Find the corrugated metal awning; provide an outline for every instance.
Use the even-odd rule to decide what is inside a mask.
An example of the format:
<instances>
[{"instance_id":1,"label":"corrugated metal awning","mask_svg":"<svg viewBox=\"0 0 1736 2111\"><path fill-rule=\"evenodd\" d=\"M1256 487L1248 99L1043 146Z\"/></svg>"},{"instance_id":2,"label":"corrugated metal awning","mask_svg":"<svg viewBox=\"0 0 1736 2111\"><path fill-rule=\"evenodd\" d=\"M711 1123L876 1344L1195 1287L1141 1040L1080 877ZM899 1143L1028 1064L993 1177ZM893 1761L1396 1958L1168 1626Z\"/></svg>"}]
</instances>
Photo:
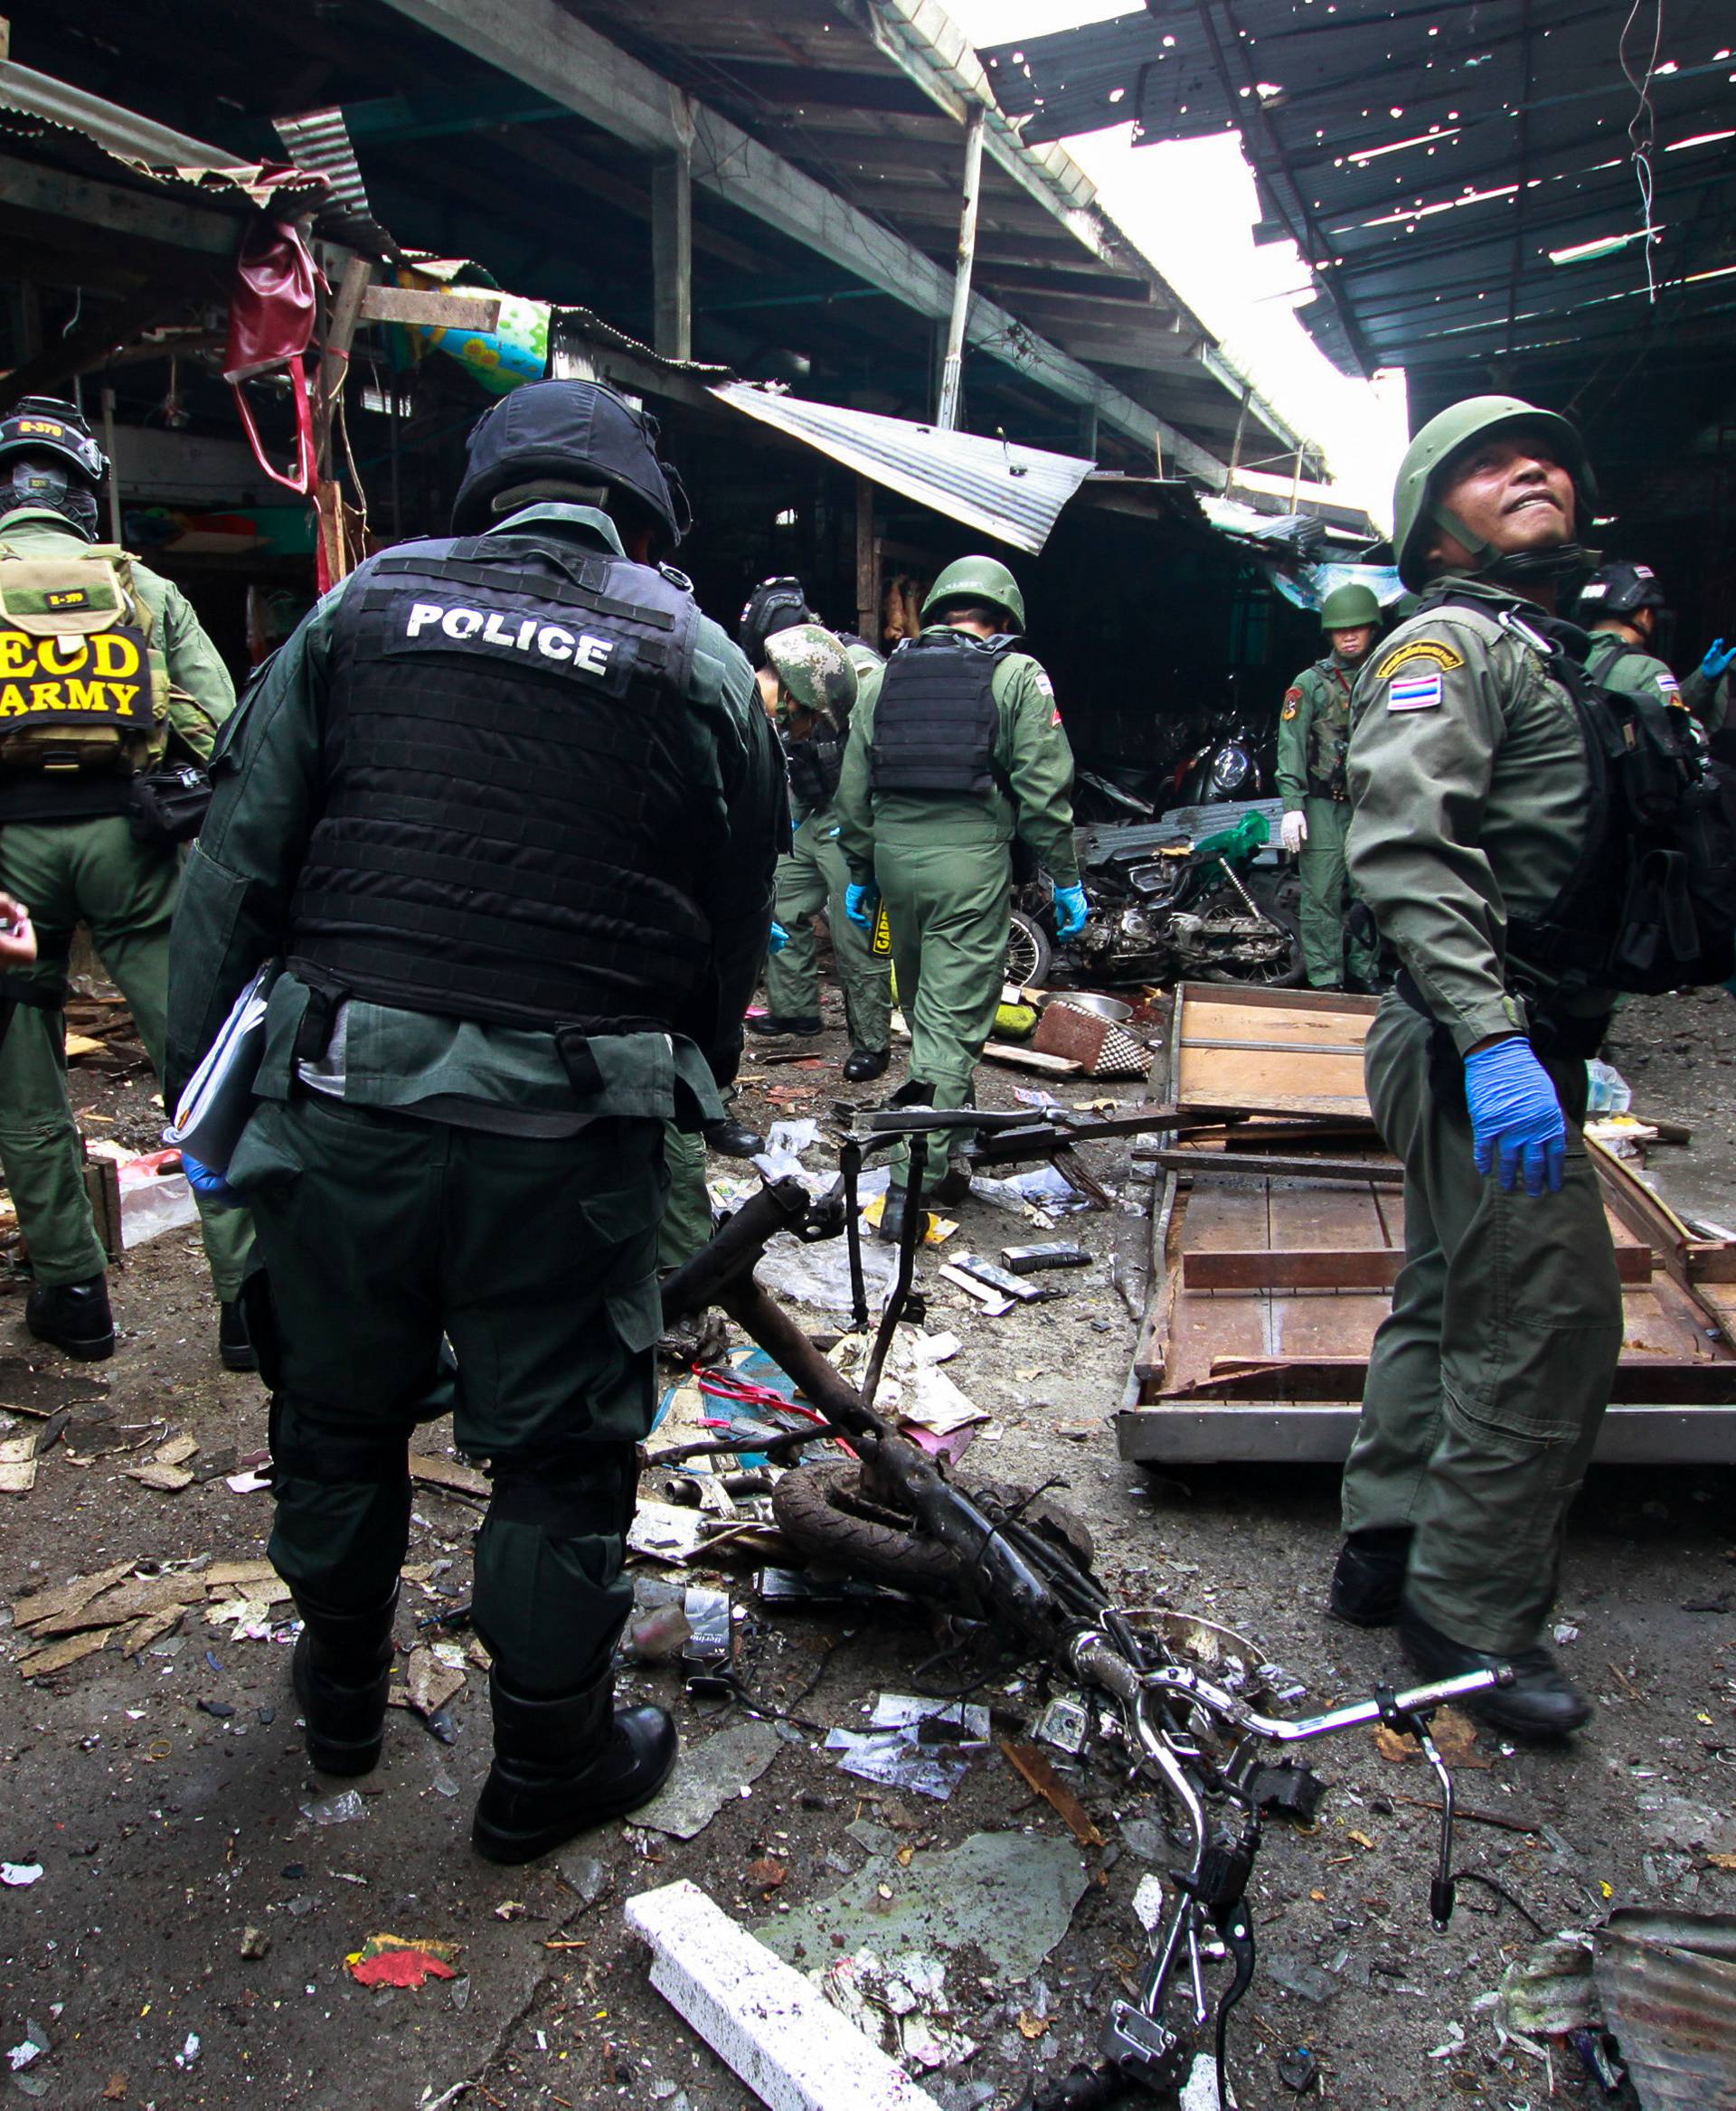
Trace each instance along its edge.
<instances>
[{"instance_id":1,"label":"corrugated metal awning","mask_svg":"<svg viewBox=\"0 0 1736 2111\"><path fill-rule=\"evenodd\" d=\"M77 135L140 174L214 191L233 190L261 206L277 192L287 190L325 191L327 179L316 173L270 163L243 162L225 149L199 141L53 77L10 61L0 61L0 124L9 130L31 132L57 131Z\"/></svg>"},{"instance_id":2,"label":"corrugated metal awning","mask_svg":"<svg viewBox=\"0 0 1736 2111\"><path fill-rule=\"evenodd\" d=\"M712 397L801 441L892 491L1032 555L1041 551L1058 515L1095 466L1091 461L860 410L807 401L745 382L713 386Z\"/></svg>"}]
</instances>

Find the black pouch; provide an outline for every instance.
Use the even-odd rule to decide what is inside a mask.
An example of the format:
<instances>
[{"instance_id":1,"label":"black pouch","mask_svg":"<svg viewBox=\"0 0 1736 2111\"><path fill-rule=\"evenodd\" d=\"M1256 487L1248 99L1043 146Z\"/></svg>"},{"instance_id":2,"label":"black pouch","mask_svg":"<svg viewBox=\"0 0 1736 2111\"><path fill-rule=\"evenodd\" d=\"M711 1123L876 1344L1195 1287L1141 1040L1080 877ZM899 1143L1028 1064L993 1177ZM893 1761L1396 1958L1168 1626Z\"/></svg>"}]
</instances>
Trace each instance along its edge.
<instances>
[{"instance_id":1,"label":"black pouch","mask_svg":"<svg viewBox=\"0 0 1736 2111\"><path fill-rule=\"evenodd\" d=\"M165 766L134 776L128 789L128 821L134 839L147 847L170 848L194 838L202 827L212 800L212 785L204 770L192 765Z\"/></svg>"}]
</instances>

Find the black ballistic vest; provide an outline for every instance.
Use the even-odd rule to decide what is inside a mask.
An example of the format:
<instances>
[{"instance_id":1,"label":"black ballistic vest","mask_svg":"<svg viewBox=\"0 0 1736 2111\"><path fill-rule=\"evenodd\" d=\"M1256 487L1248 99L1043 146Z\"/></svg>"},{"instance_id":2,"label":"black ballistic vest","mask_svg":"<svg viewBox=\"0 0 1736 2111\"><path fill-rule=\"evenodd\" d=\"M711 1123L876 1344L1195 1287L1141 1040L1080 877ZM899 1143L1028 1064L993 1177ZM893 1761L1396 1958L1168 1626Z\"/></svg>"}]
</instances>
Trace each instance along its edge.
<instances>
[{"instance_id":1,"label":"black ballistic vest","mask_svg":"<svg viewBox=\"0 0 1736 2111\"><path fill-rule=\"evenodd\" d=\"M508 1024L604 1032L670 1026L703 974L712 935L695 885L713 818L684 780L670 736L690 674L699 613L684 580L607 554L492 536L427 542L370 561L350 587L335 623L323 753L324 797L293 904L289 966L315 985L411 1010Z\"/></svg>"},{"instance_id":2,"label":"black ballistic vest","mask_svg":"<svg viewBox=\"0 0 1736 2111\"><path fill-rule=\"evenodd\" d=\"M987 795L997 783L994 760L999 715L992 693L993 675L1012 643L966 643L925 636L899 646L888 663L875 708L871 780L875 792Z\"/></svg>"},{"instance_id":3,"label":"black ballistic vest","mask_svg":"<svg viewBox=\"0 0 1736 2111\"><path fill-rule=\"evenodd\" d=\"M1687 710L1659 698L1606 687L1587 670L1585 633L1526 604L1495 615L1484 599L1467 597L1463 605L1504 623L1527 641L1572 702L1584 746L1590 793L1586 834L1574 866L1555 900L1536 919L1509 920L1509 941L1514 959L1562 985L1650 994L1726 980L1736 967L1736 743L1719 736L1706 754ZM1421 603L1424 609L1455 601L1448 581Z\"/></svg>"}]
</instances>

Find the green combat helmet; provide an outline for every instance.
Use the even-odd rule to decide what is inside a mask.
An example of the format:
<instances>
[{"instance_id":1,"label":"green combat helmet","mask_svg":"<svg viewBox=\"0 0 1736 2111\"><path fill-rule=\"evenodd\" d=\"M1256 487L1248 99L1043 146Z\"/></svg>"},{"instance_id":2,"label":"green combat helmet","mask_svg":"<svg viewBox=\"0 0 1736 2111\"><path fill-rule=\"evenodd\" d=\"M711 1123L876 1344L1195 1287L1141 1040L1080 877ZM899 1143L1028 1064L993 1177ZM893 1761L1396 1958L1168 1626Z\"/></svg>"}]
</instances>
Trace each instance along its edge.
<instances>
[{"instance_id":1,"label":"green combat helmet","mask_svg":"<svg viewBox=\"0 0 1736 2111\"><path fill-rule=\"evenodd\" d=\"M1003 610L1012 618L1011 628L1023 632L1025 627L1025 608L1021 589L1005 565L986 555L969 555L945 567L931 585L920 608L920 621L925 625L939 618L947 603L956 601L987 602Z\"/></svg>"},{"instance_id":2,"label":"green combat helmet","mask_svg":"<svg viewBox=\"0 0 1736 2111\"><path fill-rule=\"evenodd\" d=\"M1487 575L1493 569L1492 552L1438 501L1438 474L1453 456L1471 442L1515 427L1532 428L1549 438L1573 481L1576 499L1576 531L1590 521L1596 504L1596 486L1580 433L1566 418L1510 396L1469 397L1436 414L1413 438L1400 466L1394 490L1394 544L1401 580L1417 592L1427 585L1426 548L1434 532L1443 529L1477 556L1476 576ZM1532 579L1586 569L1597 560L1576 543L1520 561Z\"/></svg>"},{"instance_id":3,"label":"green combat helmet","mask_svg":"<svg viewBox=\"0 0 1736 2111\"><path fill-rule=\"evenodd\" d=\"M818 624L804 623L776 631L764 641L767 661L795 703L816 716L826 715L840 730L845 725L858 690L857 670L837 636Z\"/></svg>"},{"instance_id":4,"label":"green combat helmet","mask_svg":"<svg viewBox=\"0 0 1736 2111\"><path fill-rule=\"evenodd\" d=\"M1326 633L1368 626L1379 626L1382 619L1381 605L1373 589L1362 582L1346 582L1333 589L1322 602L1320 610L1321 628Z\"/></svg>"}]
</instances>

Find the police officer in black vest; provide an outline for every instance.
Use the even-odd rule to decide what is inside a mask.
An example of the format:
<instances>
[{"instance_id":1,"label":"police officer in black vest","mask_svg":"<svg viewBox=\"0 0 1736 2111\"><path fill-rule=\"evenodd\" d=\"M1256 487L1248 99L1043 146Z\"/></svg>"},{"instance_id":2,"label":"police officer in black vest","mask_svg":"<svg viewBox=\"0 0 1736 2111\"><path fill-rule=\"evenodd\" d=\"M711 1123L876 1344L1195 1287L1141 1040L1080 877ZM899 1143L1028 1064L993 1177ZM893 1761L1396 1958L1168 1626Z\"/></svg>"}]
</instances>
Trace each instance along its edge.
<instances>
[{"instance_id":1,"label":"police officer in black vest","mask_svg":"<svg viewBox=\"0 0 1736 2111\"><path fill-rule=\"evenodd\" d=\"M773 864L784 835L784 768L745 660L665 562L686 521L678 484L656 457L653 423L600 385L548 381L513 392L476 425L449 536L371 558L310 615L254 687L213 765L216 793L175 926L171 1028L175 1082L185 1078L253 971L278 957L256 1107L226 1173L254 1204L269 1291L250 1305L264 1324L278 1506L270 1551L305 1622L293 1668L313 1763L335 1774L365 1773L380 1757L397 1592L410 1512L406 1444L439 1381L443 1336L457 1356L456 1439L491 1464L493 1495L476 1543L475 1626L490 1652L495 1759L475 1815L475 1843L494 1861L524 1861L647 1799L674 1765L676 1731L661 1710L613 1710L610 1657L632 1595L622 1570L661 1318L653 1263L665 1186L663 1126L716 1119L768 937Z\"/></svg>"}]
</instances>

